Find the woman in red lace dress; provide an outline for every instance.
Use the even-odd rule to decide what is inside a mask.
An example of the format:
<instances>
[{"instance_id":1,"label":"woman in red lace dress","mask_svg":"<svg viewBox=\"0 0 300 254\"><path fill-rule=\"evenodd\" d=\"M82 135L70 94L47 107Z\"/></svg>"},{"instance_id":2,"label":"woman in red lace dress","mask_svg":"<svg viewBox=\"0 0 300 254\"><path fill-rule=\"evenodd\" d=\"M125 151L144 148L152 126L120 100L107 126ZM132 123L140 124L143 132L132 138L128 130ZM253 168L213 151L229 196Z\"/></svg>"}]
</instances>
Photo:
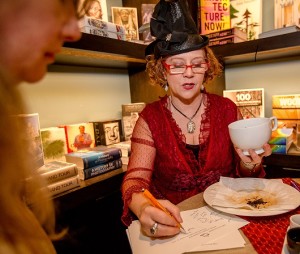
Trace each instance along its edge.
<instances>
[{"instance_id":1,"label":"woman in red lace dress","mask_svg":"<svg viewBox=\"0 0 300 254\"><path fill-rule=\"evenodd\" d=\"M242 118L235 104L228 99L217 95L206 93L203 85L221 72L221 67L217 60L208 46L208 37L198 35L196 27L190 15L185 1L166 2L161 0L155 9L151 23L152 33L157 39L146 48L147 71L152 82L170 90L170 96L166 96L157 101L147 105L140 115L133 132L132 139L132 151L126 175L123 182L122 189L124 204L122 219L125 225L129 225L133 219L139 218L144 234L154 237L173 235L180 233L175 220L150 204L141 191L147 188L171 212L178 222L182 222L177 204L182 201L204 190L210 185L219 181L220 176L236 177L245 176L264 177L264 172L261 165L262 157L272 153L269 144L264 145L265 153L258 155L253 151L249 151L251 156L247 157L231 143L228 130L228 124Z\"/></svg>"}]
</instances>

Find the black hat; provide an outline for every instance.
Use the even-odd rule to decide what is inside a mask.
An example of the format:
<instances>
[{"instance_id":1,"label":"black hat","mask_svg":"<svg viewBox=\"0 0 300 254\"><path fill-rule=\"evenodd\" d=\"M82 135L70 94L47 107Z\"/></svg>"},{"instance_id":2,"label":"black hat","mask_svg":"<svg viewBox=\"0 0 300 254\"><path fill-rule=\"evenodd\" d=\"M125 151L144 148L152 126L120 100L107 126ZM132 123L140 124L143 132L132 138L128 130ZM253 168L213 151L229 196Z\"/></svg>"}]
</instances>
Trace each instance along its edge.
<instances>
[{"instance_id":1,"label":"black hat","mask_svg":"<svg viewBox=\"0 0 300 254\"><path fill-rule=\"evenodd\" d=\"M161 0L155 7L150 23L151 35L157 39L146 47L145 54L148 55L153 54L157 60L161 56L175 55L199 49L207 45L209 40L208 37L199 35L196 25L189 11L187 0Z\"/></svg>"}]
</instances>

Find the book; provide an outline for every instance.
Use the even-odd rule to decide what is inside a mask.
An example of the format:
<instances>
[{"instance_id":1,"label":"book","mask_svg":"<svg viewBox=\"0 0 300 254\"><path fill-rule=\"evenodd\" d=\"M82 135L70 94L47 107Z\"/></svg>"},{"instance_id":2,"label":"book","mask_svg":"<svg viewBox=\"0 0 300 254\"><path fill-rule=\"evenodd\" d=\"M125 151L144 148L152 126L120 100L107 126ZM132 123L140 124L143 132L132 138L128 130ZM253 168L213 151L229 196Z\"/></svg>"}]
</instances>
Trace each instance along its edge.
<instances>
[{"instance_id":1,"label":"book","mask_svg":"<svg viewBox=\"0 0 300 254\"><path fill-rule=\"evenodd\" d=\"M22 133L24 135L22 136L23 140L27 142L28 146L28 154L33 160L34 166L33 170L37 170L39 168L44 165L44 156L40 127L39 114L37 113L33 113L29 114L21 114L17 115L17 119L22 122L22 126L26 127Z\"/></svg>"},{"instance_id":2,"label":"book","mask_svg":"<svg viewBox=\"0 0 300 254\"><path fill-rule=\"evenodd\" d=\"M295 26L300 26L300 13L299 8L300 4L300 0L285 1L281 0L274 0L274 27L275 29L280 28L292 26L297 25Z\"/></svg>"},{"instance_id":3,"label":"book","mask_svg":"<svg viewBox=\"0 0 300 254\"><path fill-rule=\"evenodd\" d=\"M122 166L122 161L120 157L119 159L118 159L101 164L96 166L78 170L79 174L79 179L84 180L89 179L91 178L107 172L110 171L121 168Z\"/></svg>"},{"instance_id":4,"label":"book","mask_svg":"<svg viewBox=\"0 0 300 254\"><path fill-rule=\"evenodd\" d=\"M125 34L121 33L112 32L101 29L93 28L87 26L80 28L81 32L85 33L99 36L106 37L119 40L126 40L126 38Z\"/></svg>"},{"instance_id":5,"label":"book","mask_svg":"<svg viewBox=\"0 0 300 254\"><path fill-rule=\"evenodd\" d=\"M131 116L131 113L139 113L145 108L146 104L147 103L142 102L138 102L140 103L134 103L122 104L122 116Z\"/></svg>"},{"instance_id":6,"label":"book","mask_svg":"<svg viewBox=\"0 0 300 254\"><path fill-rule=\"evenodd\" d=\"M67 152L67 143L64 129L63 128L55 127L51 127L47 128L41 128L41 134L42 142L44 157L44 163L47 163L54 160L65 161L65 156L64 156Z\"/></svg>"},{"instance_id":7,"label":"book","mask_svg":"<svg viewBox=\"0 0 300 254\"><path fill-rule=\"evenodd\" d=\"M79 0L78 9L80 16L88 17L98 19L104 21L108 21L108 17L106 0L95 0L91 1L87 0Z\"/></svg>"},{"instance_id":8,"label":"book","mask_svg":"<svg viewBox=\"0 0 300 254\"><path fill-rule=\"evenodd\" d=\"M125 29L126 36L126 40L130 41L135 40L139 40L138 23L138 21L137 8L129 7L111 7L112 21L114 23L123 26Z\"/></svg>"},{"instance_id":9,"label":"book","mask_svg":"<svg viewBox=\"0 0 300 254\"><path fill-rule=\"evenodd\" d=\"M70 177L63 180L58 181L48 185L47 188L51 196L54 196L61 193L77 187L81 185L80 184L79 175L77 174L76 176Z\"/></svg>"},{"instance_id":10,"label":"book","mask_svg":"<svg viewBox=\"0 0 300 254\"><path fill-rule=\"evenodd\" d=\"M67 178L78 175L78 172L76 164L63 161L52 161L47 163L38 169L38 171L41 175L47 182L49 184L60 181Z\"/></svg>"},{"instance_id":11,"label":"book","mask_svg":"<svg viewBox=\"0 0 300 254\"><path fill-rule=\"evenodd\" d=\"M85 169L89 168L121 158L122 154L122 152L120 148L115 147L97 146L97 147L90 149L83 150L76 152L65 154L66 160L67 162L76 164L78 169Z\"/></svg>"},{"instance_id":12,"label":"book","mask_svg":"<svg viewBox=\"0 0 300 254\"><path fill-rule=\"evenodd\" d=\"M81 123L73 124L58 126L64 128L66 137L67 145L67 149L68 153L78 151L84 149L95 147L95 140L94 133L93 124L88 122L83 122Z\"/></svg>"},{"instance_id":13,"label":"book","mask_svg":"<svg viewBox=\"0 0 300 254\"><path fill-rule=\"evenodd\" d=\"M240 111L244 119L248 118L263 117L265 116L265 111L264 106L265 108L264 95L264 89L262 88L258 88L254 89L250 89L228 90L224 90L223 92L223 96L230 99L231 100L236 104Z\"/></svg>"},{"instance_id":14,"label":"book","mask_svg":"<svg viewBox=\"0 0 300 254\"><path fill-rule=\"evenodd\" d=\"M223 30L222 30L215 32L213 32L205 35L211 40L224 38L230 36L236 36L240 38L240 39L245 41L247 40L247 36L245 32L237 28L231 28Z\"/></svg>"},{"instance_id":15,"label":"book","mask_svg":"<svg viewBox=\"0 0 300 254\"><path fill-rule=\"evenodd\" d=\"M295 128L296 124L300 122L300 94L290 94L286 95L273 95L272 98L272 112L273 116L276 116L278 120L278 128Z\"/></svg>"},{"instance_id":16,"label":"book","mask_svg":"<svg viewBox=\"0 0 300 254\"><path fill-rule=\"evenodd\" d=\"M289 33L298 32L300 31L300 27L296 25L292 26L291 26L280 28L275 29L260 33L259 35L259 39L275 36Z\"/></svg>"},{"instance_id":17,"label":"book","mask_svg":"<svg viewBox=\"0 0 300 254\"><path fill-rule=\"evenodd\" d=\"M131 141L129 140L125 141L124 141L117 143L114 144L110 147L115 147L120 148L122 153L122 157L129 157L131 153Z\"/></svg>"},{"instance_id":18,"label":"book","mask_svg":"<svg viewBox=\"0 0 300 254\"><path fill-rule=\"evenodd\" d=\"M221 0L217 1L207 0L200 0L199 13L199 22L198 22L200 30L199 33L205 35L214 32L230 28L231 27L230 18L230 0Z\"/></svg>"},{"instance_id":19,"label":"book","mask_svg":"<svg viewBox=\"0 0 300 254\"><path fill-rule=\"evenodd\" d=\"M117 119L113 120L102 121L96 122L92 122L94 130L95 142L96 146L102 145L106 145L106 146L120 142L122 138L122 126L121 119Z\"/></svg>"},{"instance_id":20,"label":"book","mask_svg":"<svg viewBox=\"0 0 300 254\"><path fill-rule=\"evenodd\" d=\"M233 28L235 27L243 31L247 34L247 40L251 40L258 39L258 35L262 32L262 0L230 0L230 7L231 27Z\"/></svg>"},{"instance_id":21,"label":"book","mask_svg":"<svg viewBox=\"0 0 300 254\"><path fill-rule=\"evenodd\" d=\"M221 38L216 38L214 39L209 41L209 46L226 45L224 44L235 43L244 42L245 40L240 38L237 36L236 36L233 35L229 36Z\"/></svg>"},{"instance_id":22,"label":"book","mask_svg":"<svg viewBox=\"0 0 300 254\"><path fill-rule=\"evenodd\" d=\"M124 140L126 141L130 140L135 124L139 117L139 113L143 110L146 105L146 103L142 102L138 103L136 103L122 104L122 120L123 126Z\"/></svg>"},{"instance_id":23,"label":"book","mask_svg":"<svg viewBox=\"0 0 300 254\"><path fill-rule=\"evenodd\" d=\"M146 24L150 24L150 21L153 13L154 12L155 4L141 4L141 8L142 25L144 25L144 28ZM150 42L154 40L154 37L152 37L150 29L150 25L143 31L142 30L142 35L144 43L145 42Z\"/></svg>"}]
</instances>

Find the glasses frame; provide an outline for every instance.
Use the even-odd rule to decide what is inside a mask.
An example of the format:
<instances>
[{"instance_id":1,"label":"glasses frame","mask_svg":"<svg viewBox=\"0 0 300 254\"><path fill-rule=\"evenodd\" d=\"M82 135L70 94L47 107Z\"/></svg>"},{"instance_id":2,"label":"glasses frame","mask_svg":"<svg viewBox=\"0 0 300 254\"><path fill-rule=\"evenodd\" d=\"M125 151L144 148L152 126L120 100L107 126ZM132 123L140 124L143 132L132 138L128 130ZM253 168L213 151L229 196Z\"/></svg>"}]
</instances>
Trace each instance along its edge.
<instances>
[{"instance_id":1,"label":"glasses frame","mask_svg":"<svg viewBox=\"0 0 300 254\"><path fill-rule=\"evenodd\" d=\"M165 68L169 73L173 75L182 74L189 68L191 68L191 70L192 70L194 74L203 74L207 71L209 67L209 63L207 59L205 59L203 63L202 61L200 64L204 64L204 63L206 64L206 68L202 68L205 69L203 72L194 72L193 67L194 65L195 67L195 64L187 65L186 64L181 66L185 66L185 68L183 72L172 72L171 66L175 66L171 64L171 65L166 63L165 61L162 61L162 63Z\"/></svg>"}]
</instances>

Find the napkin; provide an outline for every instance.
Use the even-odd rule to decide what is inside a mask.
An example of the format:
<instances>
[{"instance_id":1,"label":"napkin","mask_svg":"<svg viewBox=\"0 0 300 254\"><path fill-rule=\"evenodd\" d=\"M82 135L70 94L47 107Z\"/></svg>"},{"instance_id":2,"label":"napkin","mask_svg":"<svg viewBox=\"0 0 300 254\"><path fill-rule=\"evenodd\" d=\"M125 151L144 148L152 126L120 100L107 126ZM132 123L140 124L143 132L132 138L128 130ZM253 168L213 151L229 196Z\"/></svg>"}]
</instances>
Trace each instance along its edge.
<instances>
[{"instance_id":1,"label":"napkin","mask_svg":"<svg viewBox=\"0 0 300 254\"><path fill-rule=\"evenodd\" d=\"M237 178L221 177L212 202L212 206L231 208L243 209L252 210L271 210L289 210L295 208L294 201L294 196L290 192L287 185L283 184L281 181L274 179L248 178Z\"/></svg>"}]
</instances>

